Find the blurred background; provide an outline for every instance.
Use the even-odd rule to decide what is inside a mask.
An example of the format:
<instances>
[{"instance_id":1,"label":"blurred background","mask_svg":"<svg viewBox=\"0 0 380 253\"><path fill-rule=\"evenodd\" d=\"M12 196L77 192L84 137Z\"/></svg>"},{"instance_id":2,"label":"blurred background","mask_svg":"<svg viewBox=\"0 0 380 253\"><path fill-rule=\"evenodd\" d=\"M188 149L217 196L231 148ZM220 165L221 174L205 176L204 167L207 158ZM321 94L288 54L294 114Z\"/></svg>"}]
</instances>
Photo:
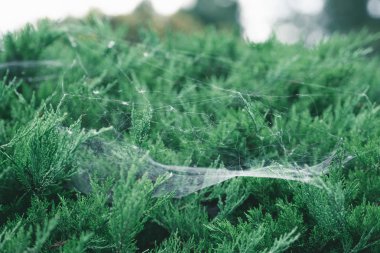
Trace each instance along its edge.
<instances>
[{"instance_id":1,"label":"blurred background","mask_svg":"<svg viewBox=\"0 0 380 253\"><path fill-rule=\"evenodd\" d=\"M2 1L0 8L0 34L17 29L29 22L33 23L42 18L46 18L58 20L64 20L68 18L82 18L94 13L109 17L113 25L126 25L131 29L143 26L148 26L160 32L172 29L188 32L201 30L209 26L214 26L220 29L238 33L247 40L255 42L262 42L274 36L284 43L295 43L300 41L309 44L315 44L335 32L346 33L364 28L374 33L380 29L380 0L244 0L95 0L35 0L31 1L23 0L14 0L10 1Z\"/></svg>"}]
</instances>

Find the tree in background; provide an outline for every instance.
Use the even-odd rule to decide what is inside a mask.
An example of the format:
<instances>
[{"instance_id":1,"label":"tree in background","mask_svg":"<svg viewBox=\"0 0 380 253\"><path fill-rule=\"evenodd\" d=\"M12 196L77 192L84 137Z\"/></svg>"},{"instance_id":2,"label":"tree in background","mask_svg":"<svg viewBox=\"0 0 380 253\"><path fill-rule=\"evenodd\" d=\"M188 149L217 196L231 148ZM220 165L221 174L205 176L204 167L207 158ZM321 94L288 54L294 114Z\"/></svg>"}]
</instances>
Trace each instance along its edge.
<instances>
[{"instance_id":1,"label":"tree in background","mask_svg":"<svg viewBox=\"0 0 380 253\"><path fill-rule=\"evenodd\" d=\"M232 28L233 30L240 31L239 18L239 6L238 1L234 0L197 0L197 1L193 8L186 12L190 14L205 25L213 25L219 28Z\"/></svg>"},{"instance_id":2,"label":"tree in background","mask_svg":"<svg viewBox=\"0 0 380 253\"><path fill-rule=\"evenodd\" d=\"M321 16L324 20L323 22L327 30L331 32L347 32L363 28L367 28L371 30L380 30L380 19L373 18L369 13L367 7L369 0L326 0L325 6L323 12Z\"/></svg>"}]
</instances>

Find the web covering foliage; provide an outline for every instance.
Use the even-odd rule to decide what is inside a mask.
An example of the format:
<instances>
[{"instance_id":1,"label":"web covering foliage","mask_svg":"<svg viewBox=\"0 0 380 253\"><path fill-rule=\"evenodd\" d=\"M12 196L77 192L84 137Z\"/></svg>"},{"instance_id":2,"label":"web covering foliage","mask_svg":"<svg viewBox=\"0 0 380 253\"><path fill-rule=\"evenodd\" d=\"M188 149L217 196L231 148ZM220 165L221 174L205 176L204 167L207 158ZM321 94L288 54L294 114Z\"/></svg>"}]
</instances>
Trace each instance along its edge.
<instances>
[{"instance_id":1,"label":"web covering foliage","mask_svg":"<svg viewBox=\"0 0 380 253\"><path fill-rule=\"evenodd\" d=\"M91 15L86 21L67 21L60 25L42 21L36 28L30 26L1 38L0 61L0 252L128 252L148 250L154 252L293 252L378 252L380 235L379 180L380 149L379 108L380 86L379 59L372 51L371 44L379 38L364 32L356 35L332 37L329 41L311 49L299 45L289 46L280 44L273 39L263 44L249 44L232 35L211 30L204 34L189 35L169 33L162 39L153 32L142 29L134 41L124 40L128 31L113 27L105 20Z\"/></svg>"}]
</instances>

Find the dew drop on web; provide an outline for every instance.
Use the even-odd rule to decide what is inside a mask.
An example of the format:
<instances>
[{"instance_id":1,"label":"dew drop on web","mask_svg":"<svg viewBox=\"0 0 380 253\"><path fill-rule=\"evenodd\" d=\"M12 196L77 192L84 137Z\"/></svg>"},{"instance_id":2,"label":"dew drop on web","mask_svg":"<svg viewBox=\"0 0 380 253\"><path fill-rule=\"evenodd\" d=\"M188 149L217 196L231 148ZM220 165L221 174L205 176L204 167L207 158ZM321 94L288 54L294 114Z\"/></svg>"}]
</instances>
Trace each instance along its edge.
<instances>
[{"instance_id":1,"label":"dew drop on web","mask_svg":"<svg viewBox=\"0 0 380 253\"><path fill-rule=\"evenodd\" d=\"M115 45L115 41L111 40L111 42L110 40L107 46L109 49L113 48Z\"/></svg>"}]
</instances>

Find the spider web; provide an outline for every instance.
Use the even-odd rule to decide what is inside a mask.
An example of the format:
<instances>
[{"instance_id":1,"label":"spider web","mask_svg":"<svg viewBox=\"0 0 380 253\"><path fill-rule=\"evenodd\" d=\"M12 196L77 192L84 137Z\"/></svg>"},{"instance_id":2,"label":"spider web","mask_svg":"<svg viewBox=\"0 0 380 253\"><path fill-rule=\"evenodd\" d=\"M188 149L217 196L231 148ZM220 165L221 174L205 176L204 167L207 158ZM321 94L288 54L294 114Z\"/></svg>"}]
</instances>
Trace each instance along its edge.
<instances>
[{"instance_id":1,"label":"spider web","mask_svg":"<svg viewBox=\"0 0 380 253\"><path fill-rule=\"evenodd\" d=\"M104 163L118 170L127 170L133 162L139 161L141 171L154 181L165 176L164 182L157 187L155 196L174 193L174 197L181 197L236 177L272 178L296 181L321 186L321 175L328 173L329 167L335 156L335 148L320 157L310 156L301 148L291 147L282 139L287 137L285 128L273 129L274 121L289 117L289 108L285 102L292 99L296 99L312 105L316 99L326 99L337 94L357 95L362 93L299 80L294 80L279 76L273 71L273 87L245 84L240 89L235 87L234 81L224 77L206 76L203 81L196 78L189 72L177 74L175 66L163 66L157 62L165 62L188 66L191 59L206 60L216 63L216 70L209 66L211 74L225 69L233 68L234 60L222 56L208 55L202 52L196 53L182 49L173 49L169 51L161 45L152 45L148 43L132 43L108 37L96 31L66 29L66 34L71 47L74 57L69 61L59 59L0 63L0 69L10 69L15 68L26 70L44 66L43 75L25 76L26 80L37 85L55 85L54 96L59 101L57 107L64 111L79 107L80 115L70 115L73 119L83 115L84 127L112 127L112 137L101 139L85 144L91 156L80 163L80 171L73 179L72 185L81 192L87 193L91 192L90 179ZM107 51L117 50L118 45L125 50L130 46L134 47L132 59L139 59L130 66L161 74L156 77L157 83L172 83L174 78L178 80L178 96L174 98L167 95L171 88L164 89L156 88L160 85L143 83L133 69L125 68L125 62L131 60L126 54L122 55L115 53L112 66L100 76L92 76L91 65L83 60L83 52L97 51L100 47ZM239 119L217 119L210 108L218 108L222 110L233 107L238 111L237 116L242 116L241 124L250 124L251 132L256 133L256 141L261 144L247 149L249 139L241 149L242 138L228 138L235 134L229 129L232 120L239 125ZM162 141L164 150L175 150L171 153L181 153L184 144L196 153L197 161L191 157L170 158L164 161L158 161L163 156L159 149L150 150L147 139L152 143ZM276 82L292 82L298 87L324 88L324 93L302 92L290 95L275 93ZM78 72L83 74L82 82L86 83L87 89L78 90L68 89L67 77ZM308 124L309 131L329 136L331 143L340 143L341 137L329 131L328 127L320 128ZM148 137L150 125L164 124L168 122L165 126L166 144L157 135ZM223 161L213 155L215 163L207 164L209 152L208 146L216 147L220 155L226 157ZM224 126L227 137L216 140L204 133L210 133ZM82 51L77 49L86 45L79 40L80 36L93 38L94 49L88 48ZM132 126L128 125L132 120L135 128L140 127L135 139L125 138ZM117 80L106 80L109 73L122 77ZM311 145L317 147L327 141L322 139ZM266 153L274 149L281 150L281 154ZM253 159L249 152L259 155ZM93 119L94 109L98 114ZM264 142L269 136L272 141ZM176 118L187 122L177 122ZM260 136L264 131L268 135ZM236 150L231 150L231 146L235 146ZM179 164L170 165L171 161ZM159 97L163 98L157 103Z\"/></svg>"}]
</instances>

